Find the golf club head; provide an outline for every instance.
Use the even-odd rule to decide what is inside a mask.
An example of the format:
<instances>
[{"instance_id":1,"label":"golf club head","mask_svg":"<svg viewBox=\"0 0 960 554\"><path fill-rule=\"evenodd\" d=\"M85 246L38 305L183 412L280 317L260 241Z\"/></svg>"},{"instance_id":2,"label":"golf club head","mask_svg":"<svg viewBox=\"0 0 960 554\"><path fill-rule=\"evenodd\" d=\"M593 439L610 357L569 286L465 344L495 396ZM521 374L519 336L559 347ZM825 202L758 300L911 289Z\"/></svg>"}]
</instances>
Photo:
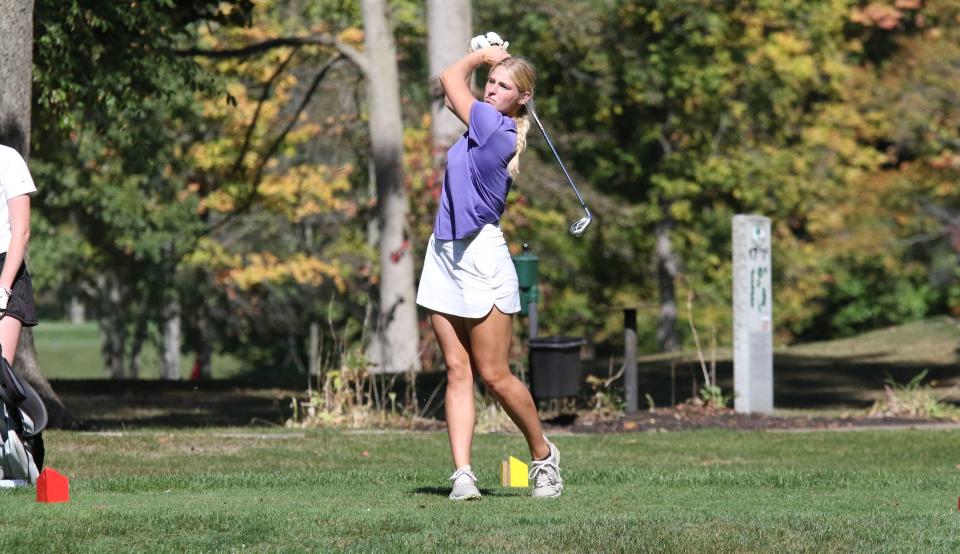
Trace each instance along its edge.
<instances>
[{"instance_id":1,"label":"golf club head","mask_svg":"<svg viewBox=\"0 0 960 554\"><path fill-rule=\"evenodd\" d=\"M582 236L586 229L592 221L592 216L588 215L586 217L582 218L570 226L569 231L573 236L578 237Z\"/></svg>"}]
</instances>

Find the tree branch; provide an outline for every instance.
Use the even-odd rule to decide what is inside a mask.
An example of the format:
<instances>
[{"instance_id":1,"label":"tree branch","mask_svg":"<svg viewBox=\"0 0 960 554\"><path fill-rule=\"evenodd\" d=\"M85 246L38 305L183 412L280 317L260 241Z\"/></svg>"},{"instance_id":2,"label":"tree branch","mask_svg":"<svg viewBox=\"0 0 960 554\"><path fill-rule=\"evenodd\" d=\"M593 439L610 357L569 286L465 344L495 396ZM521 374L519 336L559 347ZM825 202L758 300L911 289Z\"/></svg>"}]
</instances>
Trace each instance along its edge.
<instances>
[{"instance_id":1,"label":"tree branch","mask_svg":"<svg viewBox=\"0 0 960 554\"><path fill-rule=\"evenodd\" d=\"M263 105L269 95L271 89L273 84L289 63L299 49L299 47L295 47L284 61L277 68L265 85L257 104L253 117L245 135L244 141L236 160L229 174L234 176L240 169L244 158L249 148L250 142Z\"/></svg>"},{"instance_id":2,"label":"tree branch","mask_svg":"<svg viewBox=\"0 0 960 554\"><path fill-rule=\"evenodd\" d=\"M927 202L923 202L923 208L928 214L932 216L944 225L960 226L960 214L952 213L944 207Z\"/></svg>"},{"instance_id":3,"label":"tree branch","mask_svg":"<svg viewBox=\"0 0 960 554\"><path fill-rule=\"evenodd\" d=\"M267 163L288 134L296 124L300 115L306 107L323 79L327 73L344 56L338 55L330 59L320 70L314 79L300 104L284 129L276 139L266 153L262 156L260 165L257 170L254 180L255 188L262 179L263 171Z\"/></svg>"},{"instance_id":4,"label":"tree branch","mask_svg":"<svg viewBox=\"0 0 960 554\"><path fill-rule=\"evenodd\" d=\"M263 171L270 158L291 130L327 73L336 63L345 57L341 54L337 54L327 61L317 74L296 111L281 134L276 138L269 149L264 154L255 174L249 194L245 197L240 205L236 207L219 220L211 224L193 238L192 244L188 245L178 254L173 257L176 265L189 253L194 251L200 239L211 235L229 223L237 216L245 212L252 206L257 194L258 186L262 178Z\"/></svg>"},{"instance_id":5,"label":"tree branch","mask_svg":"<svg viewBox=\"0 0 960 554\"><path fill-rule=\"evenodd\" d=\"M250 192L244 199L242 203L223 218L208 229L208 233L222 227L236 216L250 208L257 196L258 187L263 177L263 173L268 162L296 124L300 115L304 110L329 70L339 61L345 57L339 54L329 60L320 70L312 82L304 97L282 132L276 138L266 152L262 154L260 163L252 180Z\"/></svg>"},{"instance_id":6,"label":"tree branch","mask_svg":"<svg viewBox=\"0 0 960 554\"><path fill-rule=\"evenodd\" d=\"M265 41L240 48L215 50L196 48L170 50L174 54L180 56L195 56L213 58L243 58L256 55L274 48L290 46L319 45L333 47L365 74L368 72L368 64L364 54L348 44L340 41L330 34L323 34L300 37L282 37Z\"/></svg>"}]
</instances>

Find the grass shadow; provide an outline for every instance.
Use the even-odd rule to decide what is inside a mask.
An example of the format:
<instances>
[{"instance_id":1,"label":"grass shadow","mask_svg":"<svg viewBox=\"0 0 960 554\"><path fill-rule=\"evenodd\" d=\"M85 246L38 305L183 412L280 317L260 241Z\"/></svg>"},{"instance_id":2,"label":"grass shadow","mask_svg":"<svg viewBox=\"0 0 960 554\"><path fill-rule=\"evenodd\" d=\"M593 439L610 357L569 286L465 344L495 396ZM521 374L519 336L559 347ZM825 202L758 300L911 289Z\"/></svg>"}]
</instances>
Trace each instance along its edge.
<instances>
[{"instance_id":1,"label":"grass shadow","mask_svg":"<svg viewBox=\"0 0 960 554\"><path fill-rule=\"evenodd\" d=\"M936 382L938 387L949 387L960 383L960 364L933 364L925 362L886 362L879 355L821 356L776 353L774 357L774 405L781 408L797 408L806 409L842 407L860 409L868 407L882 394L884 385L890 379L904 384L924 370L929 370L925 383ZM642 409L648 407L647 394L657 407L668 406L695 396L694 383L703 384L702 371L698 360L685 359L673 366L668 360L638 364L638 385ZM725 391L733 391L733 361L724 360L716 363L717 382ZM587 365L584 372L606 378L607 367L592 367ZM622 379L614 383L615 394L622 394ZM581 398L588 397L592 391L586 385L581 391Z\"/></svg>"},{"instance_id":2,"label":"grass shadow","mask_svg":"<svg viewBox=\"0 0 960 554\"><path fill-rule=\"evenodd\" d=\"M153 427L180 428L260 425L281 426L292 414L292 398L303 391L267 383L255 384L243 379L233 380L190 382L186 381L91 380L53 380L51 384L71 411L81 420L87 430L104 430Z\"/></svg>"},{"instance_id":3,"label":"grass shadow","mask_svg":"<svg viewBox=\"0 0 960 554\"><path fill-rule=\"evenodd\" d=\"M960 366L956 354L960 333L957 322L948 318L936 318L840 340L800 345L777 351L774 356L774 405L779 408L824 409L864 409L882 394L887 378L904 384L926 368L929 372L925 381L944 389L960 383ZM91 430L160 427L174 428L259 425L280 426L293 415L292 399L305 399L306 378L287 375L252 375L241 378L206 381L114 380L98 379L50 381L69 409ZM638 363L639 408L647 408L650 400L659 408L694 397L703 380L700 362L690 352L676 364L669 355L642 356ZM444 371L420 373L416 378L416 391L423 417L443 420L445 377ZM729 348L718 354L716 369L719 385L728 392L733 390L733 369ZM583 373L605 378L612 368L619 368L622 360L599 359L582 361ZM547 422L560 427L573 422L576 414L556 413ZM595 392L582 380L578 406L585 407ZM394 381L392 391L404 398L406 384L402 378ZM611 386L612 393L622 398L622 377ZM960 399L954 392L953 403Z\"/></svg>"},{"instance_id":4,"label":"grass shadow","mask_svg":"<svg viewBox=\"0 0 960 554\"><path fill-rule=\"evenodd\" d=\"M423 486L412 490L409 494L420 494L432 496L441 496L448 497L450 493L450 487ZM495 497L505 497L524 496L519 492L513 492L501 489L479 488L480 492L482 496Z\"/></svg>"}]
</instances>

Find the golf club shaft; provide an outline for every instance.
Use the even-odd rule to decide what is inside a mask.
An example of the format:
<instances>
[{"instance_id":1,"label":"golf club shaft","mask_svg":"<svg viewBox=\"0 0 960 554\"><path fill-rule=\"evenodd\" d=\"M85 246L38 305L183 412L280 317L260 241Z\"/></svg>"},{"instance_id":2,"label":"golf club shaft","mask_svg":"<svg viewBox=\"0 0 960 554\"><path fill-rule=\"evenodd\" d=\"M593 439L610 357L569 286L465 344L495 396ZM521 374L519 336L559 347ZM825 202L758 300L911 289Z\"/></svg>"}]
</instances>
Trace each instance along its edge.
<instances>
[{"instance_id":1,"label":"golf club shaft","mask_svg":"<svg viewBox=\"0 0 960 554\"><path fill-rule=\"evenodd\" d=\"M550 148L557 160L570 184L578 198L582 206L588 215L590 213L584 201L565 166L557 152L552 142L540 121L534 109L530 107L530 112L547 142Z\"/></svg>"}]
</instances>

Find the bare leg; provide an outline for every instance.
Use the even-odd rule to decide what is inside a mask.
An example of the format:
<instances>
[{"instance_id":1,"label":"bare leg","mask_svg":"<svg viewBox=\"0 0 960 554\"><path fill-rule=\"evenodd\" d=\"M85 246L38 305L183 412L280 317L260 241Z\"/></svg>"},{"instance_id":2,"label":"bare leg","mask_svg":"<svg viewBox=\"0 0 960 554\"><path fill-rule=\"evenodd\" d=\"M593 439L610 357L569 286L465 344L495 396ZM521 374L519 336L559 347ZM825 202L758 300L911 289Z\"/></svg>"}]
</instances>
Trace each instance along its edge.
<instances>
[{"instance_id":1,"label":"bare leg","mask_svg":"<svg viewBox=\"0 0 960 554\"><path fill-rule=\"evenodd\" d=\"M2 347L2 355L12 366L14 359L22 326L22 322L12 317L2 317L0 320L0 347Z\"/></svg>"},{"instance_id":2,"label":"bare leg","mask_svg":"<svg viewBox=\"0 0 960 554\"><path fill-rule=\"evenodd\" d=\"M469 350L469 338L463 318L434 312L430 317L433 328L444 357L447 368L447 383L445 397L445 411L451 450L453 457L455 469L470 464L470 454L475 423L474 386Z\"/></svg>"},{"instance_id":3,"label":"bare leg","mask_svg":"<svg viewBox=\"0 0 960 554\"><path fill-rule=\"evenodd\" d=\"M512 374L509 367L509 350L512 337L512 317L501 312L495 306L485 318L473 320L467 320L471 349L476 370L488 388L497 398L507 413L525 436L533 459L543 459L550 455L549 448L544 439L539 416L531 395L523 383Z\"/></svg>"}]
</instances>

